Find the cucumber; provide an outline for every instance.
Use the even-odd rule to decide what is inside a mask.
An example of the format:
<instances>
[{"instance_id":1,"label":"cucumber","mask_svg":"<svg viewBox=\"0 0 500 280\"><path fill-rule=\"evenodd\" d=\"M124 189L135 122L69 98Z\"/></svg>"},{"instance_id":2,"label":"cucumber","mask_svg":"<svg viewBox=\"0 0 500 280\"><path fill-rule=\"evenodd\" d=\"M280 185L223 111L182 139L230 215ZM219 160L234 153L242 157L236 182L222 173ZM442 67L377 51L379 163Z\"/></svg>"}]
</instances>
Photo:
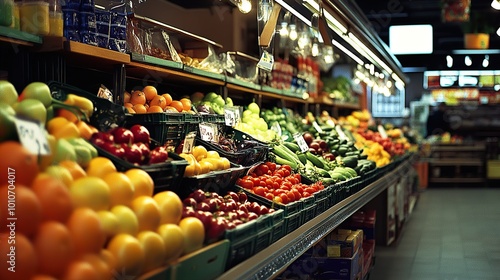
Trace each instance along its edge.
<instances>
[{"instance_id":1,"label":"cucumber","mask_svg":"<svg viewBox=\"0 0 500 280\"><path fill-rule=\"evenodd\" d=\"M303 153L298 153L297 156L299 160L302 164L306 165L307 161L307 156Z\"/></svg>"},{"instance_id":2,"label":"cucumber","mask_svg":"<svg viewBox=\"0 0 500 280\"><path fill-rule=\"evenodd\" d=\"M304 153L306 154L307 160L308 160L313 163L316 167L323 168L324 168L324 163L315 155L309 152Z\"/></svg>"},{"instance_id":3,"label":"cucumber","mask_svg":"<svg viewBox=\"0 0 500 280\"><path fill-rule=\"evenodd\" d=\"M282 145L277 145L273 147L273 152L280 157L288 161L299 162L299 159L296 154L295 154L289 150L286 146Z\"/></svg>"},{"instance_id":4,"label":"cucumber","mask_svg":"<svg viewBox=\"0 0 500 280\"><path fill-rule=\"evenodd\" d=\"M345 177L342 173L336 172L338 173L330 172L330 175L331 179L335 180L335 182L344 181L345 181L349 178Z\"/></svg>"},{"instance_id":5,"label":"cucumber","mask_svg":"<svg viewBox=\"0 0 500 280\"><path fill-rule=\"evenodd\" d=\"M300 146L299 148L298 144L291 142L284 142L283 145L288 148L288 149L294 153L300 152Z\"/></svg>"},{"instance_id":6,"label":"cucumber","mask_svg":"<svg viewBox=\"0 0 500 280\"><path fill-rule=\"evenodd\" d=\"M346 156L348 157L344 157L340 160L342 160L343 164L345 167L349 167L353 168L357 166L358 162L357 156Z\"/></svg>"},{"instance_id":7,"label":"cucumber","mask_svg":"<svg viewBox=\"0 0 500 280\"><path fill-rule=\"evenodd\" d=\"M345 156L348 151L348 148L344 146L341 145L337 151L336 151L338 155L343 156Z\"/></svg>"},{"instance_id":8,"label":"cucumber","mask_svg":"<svg viewBox=\"0 0 500 280\"><path fill-rule=\"evenodd\" d=\"M360 152L358 151L351 151L346 153L345 152L345 156L359 156L360 154Z\"/></svg>"},{"instance_id":9,"label":"cucumber","mask_svg":"<svg viewBox=\"0 0 500 280\"><path fill-rule=\"evenodd\" d=\"M284 165L289 165L292 169L296 170L297 168L297 163L292 161L286 160L288 159L283 158L276 154L275 155L275 161L277 164Z\"/></svg>"},{"instance_id":10,"label":"cucumber","mask_svg":"<svg viewBox=\"0 0 500 280\"><path fill-rule=\"evenodd\" d=\"M317 168L316 170L318 174L322 177L326 177L324 178L330 177L330 174L326 170L321 168Z\"/></svg>"},{"instance_id":11,"label":"cucumber","mask_svg":"<svg viewBox=\"0 0 500 280\"><path fill-rule=\"evenodd\" d=\"M328 186L332 185L339 181L339 180L331 178L322 178L321 180L323 184L325 187Z\"/></svg>"},{"instance_id":12,"label":"cucumber","mask_svg":"<svg viewBox=\"0 0 500 280\"><path fill-rule=\"evenodd\" d=\"M355 177L359 175L357 173L353 168L349 167L344 167L344 169L345 171L350 173L351 175L351 177Z\"/></svg>"}]
</instances>

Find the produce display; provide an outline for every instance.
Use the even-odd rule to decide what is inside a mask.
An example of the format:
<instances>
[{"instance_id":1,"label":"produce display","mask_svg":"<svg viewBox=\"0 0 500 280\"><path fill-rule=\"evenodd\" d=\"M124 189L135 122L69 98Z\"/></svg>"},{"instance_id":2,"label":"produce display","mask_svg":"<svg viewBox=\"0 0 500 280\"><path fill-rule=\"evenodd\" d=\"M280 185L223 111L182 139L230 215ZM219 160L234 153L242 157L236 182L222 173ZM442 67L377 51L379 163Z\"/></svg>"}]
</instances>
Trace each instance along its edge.
<instances>
[{"instance_id":1,"label":"produce display","mask_svg":"<svg viewBox=\"0 0 500 280\"><path fill-rule=\"evenodd\" d=\"M21 279L34 279L43 275L61 279L111 279L118 272L135 278L157 268L172 265L181 258L223 239L235 242L246 226L261 223L276 212L299 203L315 203L316 195L335 195L329 191L335 184L362 178L371 171L388 164L411 147L399 128L387 127L387 139L371 130L368 122L371 117L364 111L355 112L350 116L336 120L325 113L316 117L309 113L303 118L289 109L274 108L262 110L254 101L244 107L240 122L233 127L220 128L218 141L197 143L185 153L183 144L177 147L161 146L145 127L148 123L114 127L106 131L100 131L88 122L96 109L93 101L73 93L66 94L64 100L53 100L49 86L39 82L28 84L19 96L12 84L0 80L0 154L7 155L0 164L0 199L5 206L9 203L9 190L15 187L16 203L16 257ZM224 114L224 106L233 106L232 100L212 92L205 95L198 92L177 102L167 94L159 95L155 87L148 86L125 95L124 106L132 113L207 113ZM158 190L154 173L142 167L166 164L171 160L171 152L188 163L176 176L183 180L202 180L204 174L232 169L236 165L243 171L225 180L232 183L227 187L209 190L207 184L194 191L187 186L176 186L171 190ZM35 150L25 143L29 139L19 127L22 122L41 124L30 137L45 143ZM10 249L4 241L0 247L5 264ZM227 262L235 265L236 251L230 250ZM3 240L9 237L8 227L0 231ZM1 270L0 279L10 279L7 270ZM264 223L269 231L280 220ZM132 164L124 169L115 159ZM7 212L1 211L0 218L7 220ZM247 159L243 168L236 160ZM321 213L312 211L309 215Z\"/></svg>"}]
</instances>

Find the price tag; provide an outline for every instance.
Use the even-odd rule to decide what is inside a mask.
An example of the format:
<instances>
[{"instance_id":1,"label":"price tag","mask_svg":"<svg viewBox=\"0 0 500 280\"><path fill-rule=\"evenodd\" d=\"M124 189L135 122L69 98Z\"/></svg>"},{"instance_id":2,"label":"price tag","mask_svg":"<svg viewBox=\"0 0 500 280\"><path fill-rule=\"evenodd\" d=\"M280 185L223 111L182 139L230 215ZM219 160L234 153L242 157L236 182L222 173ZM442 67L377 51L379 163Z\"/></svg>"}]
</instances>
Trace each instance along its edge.
<instances>
[{"instance_id":1,"label":"price tag","mask_svg":"<svg viewBox=\"0 0 500 280\"><path fill-rule=\"evenodd\" d=\"M189 132L186 137L185 137L183 146L182 153L191 153L193 149L196 135L196 132L194 131L190 132Z\"/></svg>"},{"instance_id":2,"label":"price tag","mask_svg":"<svg viewBox=\"0 0 500 280\"><path fill-rule=\"evenodd\" d=\"M275 121L276 122L273 122L270 129L276 132L278 136L282 137L282 131L281 127L279 123Z\"/></svg>"},{"instance_id":3,"label":"price tag","mask_svg":"<svg viewBox=\"0 0 500 280\"><path fill-rule=\"evenodd\" d=\"M313 121L312 126L313 124L313 126L317 132L322 133L323 131L322 129L316 121Z\"/></svg>"},{"instance_id":4,"label":"price tag","mask_svg":"<svg viewBox=\"0 0 500 280\"><path fill-rule=\"evenodd\" d=\"M386 130L385 129L382 125L378 125L377 127L378 131L380 134L382 138L382 139L386 139L388 137L387 134Z\"/></svg>"},{"instance_id":5,"label":"price tag","mask_svg":"<svg viewBox=\"0 0 500 280\"><path fill-rule=\"evenodd\" d=\"M344 140L349 140L349 139L342 129L343 128L339 125L337 125L336 124L335 129L338 135L339 139Z\"/></svg>"},{"instance_id":6,"label":"price tag","mask_svg":"<svg viewBox=\"0 0 500 280\"><path fill-rule=\"evenodd\" d=\"M309 148L305 140L304 139L303 135L301 133L297 133L293 135L294 138L297 143L298 144L301 151L301 152L305 152L309 150Z\"/></svg>"},{"instance_id":7,"label":"price tag","mask_svg":"<svg viewBox=\"0 0 500 280\"><path fill-rule=\"evenodd\" d=\"M235 125L241 121L240 111L239 107L235 106L227 106L224 108L225 124L228 126L234 127Z\"/></svg>"},{"instance_id":8,"label":"price tag","mask_svg":"<svg viewBox=\"0 0 500 280\"><path fill-rule=\"evenodd\" d=\"M32 153L38 155L50 155L51 151L46 137L43 129L39 122L32 121L23 119L16 117L15 119L15 123L17 131L20 141L25 148Z\"/></svg>"},{"instance_id":9,"label":"price tag","mask_svg":"<svg viewBox=\"0 0 500 280\"><path fill-rule=\"evenodd\" d=\"M270 72L272 71L274 62L274 58L273 55L266 51L264 51L257 65L257 67L265 71Z\"/></svg>"},{"instance_id":10,"label":"price tag","mask_svg":"<svg viewBox=\"0 0 500 280\"><path fill-rule=\"evenodd\" d=\"M200 133L200 137L202 140L211 142L217 140L215 134L216 136L216 126L214 130L214 125L209 123L200 123L199 126Z\"/></svg>"}]
</instances>

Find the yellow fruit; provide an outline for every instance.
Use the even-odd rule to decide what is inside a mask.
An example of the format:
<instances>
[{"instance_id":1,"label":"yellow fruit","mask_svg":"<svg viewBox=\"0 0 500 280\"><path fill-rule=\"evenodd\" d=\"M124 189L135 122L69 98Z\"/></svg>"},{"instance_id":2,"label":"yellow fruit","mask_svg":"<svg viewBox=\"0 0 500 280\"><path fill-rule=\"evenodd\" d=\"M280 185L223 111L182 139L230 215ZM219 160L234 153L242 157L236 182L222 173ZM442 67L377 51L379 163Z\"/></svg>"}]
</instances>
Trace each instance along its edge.
<instances>
[{"instance_id":1,"label":"yellow fruit","mask_svg":"<svg viewBox=\"0 0 500 280\"><path fill-rule=\"evenodd\" d=\"M231 163L230 162L227 158L223 157L220 158L220 159L222 163L222 169L225 170L230 168L231 167Z\"/></svg>"},{"instance_id":2,"label":"yellow fruit","mask_svg":"<svg viewBox=\"0 0 500 280\"><path fill-rule=\"evenodd\" d=\"M111 160L107 158L103 157L95 157L90 161L88 166L87 167L86 172L88 176L93 176L101 178L104 178L106 175L117 171L116 168Z\"/></svg>"},{"instance_id":3,"label":"yellow fruit","mask_svg":"<svg viewBox=\"0 0 500 280\"><path fill-rule=\"evenodd\" d=\"M158 193L153 197L159 207L160 211L160 224L165 224L169 223L174 224L178 224L182 217L183 205L181 200L177 194L171 191L164 191L159 193Z\"/></svg>"},{"instance_id":4,"label":"yellow fruit","mask_svg":"<svg viewBox=\"0 0 500 280\"><path fill-rule=\"evenodd\" d=\"M141 244L144 250L145 256L145 266L143 270L144 272L148 272L161 266L165 263L166 255L166 249L165 245L164 240L157 232L149 231L143 231L138 234L137 237L138 240Z\"/></svg>"},{"instance_id":5,"label":"yellow fruit","mask_svg":"<svg viewBox=\"0 0 500 280\"><path fill-rule=\"evenodd\" d=\"M211 163L213 166L213 167L212 171L219 170L223 170L224 166L224 164L220 158L206 158L202 160L205 161L207 161Z\"/></svg>"},{"instance_id":6,"label":"yellow fruit","mask_svg":"<svg viewBox=\"0 0 500 280\"><path fill-rule=\"evenodd\" d=\"M207 154L207 158L218 158L216 159L220 158L220 156L218 152L216 151L208 151Z\"/></svg>"},{"instance_id":7,"label":"yellow fruit","mask_svg":"<svg viewBox=\"0 0 500 280\"><path fill-rule=\"evenodd\" d=\"M89 176L87 177L83 177L74 181L70 187L70 192L73 204L75 208L82 207L88 207L94 210L94 211L107 210L109 209L111 200L109 188L105 181L97 177Z\"/></svg>"},{"instance_id":8,"label":"yellow fruit","mask_svg":"<svg viewBox=\"0 0 500 280\"><path fill-rule=\"evenodd\" d=\"M47 167L45 170L45 174L49 175L51 177L59 180L67 187L69 187L73 182L73 177L69 170L61 166L55 165L54 165Z\"/></svg>"},{"instance_id":9,"label":"yellow fruit","mask_svg":"<svg viewBox=\"0 0 500 280\"><path fill-rule=\"evenodd\" d=\"M212 164L208 161L203 160L199 162L201 167L201 173L199 174L205 174L213 170L214 168L213 164Z\"/></svg>"},{"instance_id":10,"label":"yellow fruit","mask_svg":"<svg viewBox=\"0 0 500 280\"><path fill-rule=\"evenodd\" d=\"M175 260L181 256L185 249L185 238L184 234L182 230L178 225L174 224L164 224L159 227L157 231L159 235L160 235L164 242L165 250L165 258L167 262Z\"/></svg>"},{"instance_id":11,"label":"yellow fruit","mask_svg":"<svg viewBox=\"0 0 500 280\"><path fill-rule=\"evenodd\" d=\"M203 224L200 220L194 217L186 217L179 222L179 226L183 232L184 238L184 254L190 253L202 248L205 237L205 232Z\"/></svg>"},{"instance_id":12,"label":"yellow fruit","mask_svg":"<svg viewBox=\"0 0 500 280\"><path fill-rule=\"evenodd\" d=\"M115 214L109 211L98 211L97 213L101 224L104 231L107 239L111 238L119 232L119 223L118 219Z\"/></svg>"},{"instance_id":13,"label":"yellow fruit","mask_svg":"<svg viewBox=\"0 0 500 280\"><path fill-rule=\"evenodd\" d=\"M133 185L134 189L134 198L141 196L152 196L154 191L154 182L149 174L145 171L141 169L136 168L127 170L125 174L131 181Z\"/></svg>"},{"instance_id":14,"label":"yellow fruit","mask_svg":"<svg viewBox=\"0 0 500 280\"><path fill-rule=\"evenodd\" d=\"M131 209L135 214L138 220L139 231L155 231L160 224L160 209L156 201L152 197L148 196L141 196L134 199L132 203Z\"/></svg>"},{"instance_id":15,"label":"yellow fruit","mask_svg":"<svg viewBox=\"0 0 500 280\"><path fill-rule=\"evenodd\" d=\"M134 187L131 180L123 173L119 172L113 172L104 176L104 180L108 185L111 195L111 203L110 207L117 205L121 205L130 206L134 196Z\"/></svg>"},{"instance_id":16,"label":"yellow fruit","mask_svg":"<svg viewBox=\"0 0 500 280\"><path fill-rule=\"evenodd\" d=\"M134 276L140 275L143 271L145 264L145 253L143 248L141 244L134 236L127 234L118 234L110 241L107 247L116 260L116 271L122 275L130 275Z\"/></svg>"},{"instance_id":17,"label":"yellow fruit","mask_svg":"<svg viewBox=\"0 0 500 280\"><path fill-rule=\"evenodd\" d=\"M204 146L198 145L199 146L195 146L192 151L192 155L194 156L197 161L201 161L202 159L207 157L208 150L207 152L207 150Z\"/></svg>"},{"instance_id":18,"label":"yellow fruit","mask_svg":"<svg viewBox=\"0 0 500 280\"><path fill-rule=\"evenodd\" d=\"M118 234L123 233L129 234L133 236L137 235L139 231L139 223L138 219L133 210L126 206L122 205L118 205L113 207L110 211L115 215L118 221Z\"/></svg>"}]
</instances>

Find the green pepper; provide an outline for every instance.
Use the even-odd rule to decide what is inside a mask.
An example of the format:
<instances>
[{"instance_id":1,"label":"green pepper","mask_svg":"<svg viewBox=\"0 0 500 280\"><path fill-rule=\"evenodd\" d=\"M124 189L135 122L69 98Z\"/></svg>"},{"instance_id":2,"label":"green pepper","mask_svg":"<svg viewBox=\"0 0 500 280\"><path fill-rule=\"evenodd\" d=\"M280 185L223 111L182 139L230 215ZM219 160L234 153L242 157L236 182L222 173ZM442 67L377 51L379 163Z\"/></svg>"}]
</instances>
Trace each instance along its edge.
<instances>
[{"instance_id":1,"label":"green pepper","mask_svg":"<svg viewBox=\"0 0 500 280\"><path fill-rule=\"evenodd\" d=\"M45 83L39 82L33 82L29 84L23 89L23 90L19 98L20 100L33 99L41 101L45 107L45 108L49 107L52 103L52 98L50 89Z\"/></svg>"},{"instance_id":2,"label":"green pepper","mask_svg":"<svg viewBox=\"0 0 500 280\"><path fill-rule=\"evenodd\" d=\"M49 105L51 106L47 107L46 112L47 110L47 115L46 120L50 120L55 117L54 107L53 105Z\"/></svg>"},{"instance_id":3,"label":"green pepper","mask_svg":"<svg viewBox=\"0 0 500 280\"><path fill-rule=\"evenodd\" d=\"M16 140L17 138L17 133L15 123L15 110L9 105L4 103L0 103L0 142L2 142L8 140Z\"/></svg>"}]
</instances>

